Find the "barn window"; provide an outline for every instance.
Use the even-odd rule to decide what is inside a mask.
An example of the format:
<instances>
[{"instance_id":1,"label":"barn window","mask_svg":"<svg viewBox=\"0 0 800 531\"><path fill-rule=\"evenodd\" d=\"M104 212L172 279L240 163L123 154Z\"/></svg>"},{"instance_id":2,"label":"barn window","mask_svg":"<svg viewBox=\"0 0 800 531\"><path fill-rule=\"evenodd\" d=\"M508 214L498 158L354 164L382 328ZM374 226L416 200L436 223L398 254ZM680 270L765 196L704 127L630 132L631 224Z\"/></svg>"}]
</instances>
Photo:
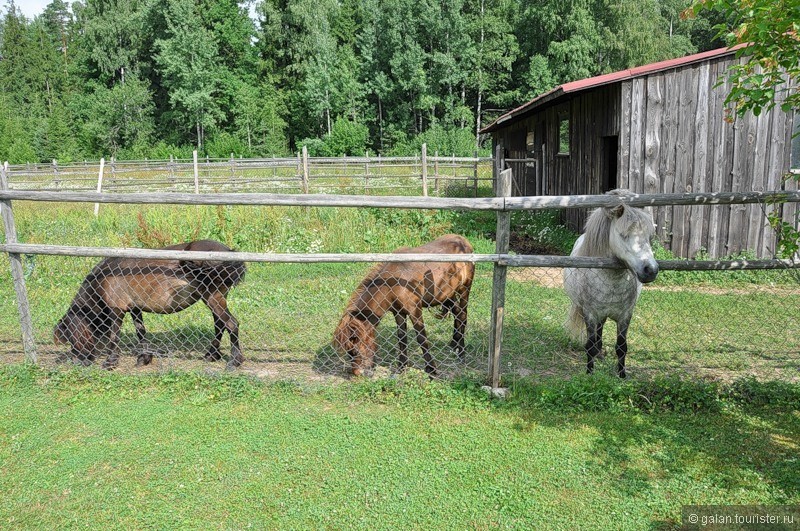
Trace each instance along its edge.
<instances>
[{"instance_id":1,"label":"barn window","mask_svg":"<svg viewBox=\"0 0 800 531\"><path fill-rule=\"evenodd\" d=\"M559 142L558 155L569 155L570 151L570 121L568 112L563 112L559 114L558 128Z\"/></svg>"}]
</instances>

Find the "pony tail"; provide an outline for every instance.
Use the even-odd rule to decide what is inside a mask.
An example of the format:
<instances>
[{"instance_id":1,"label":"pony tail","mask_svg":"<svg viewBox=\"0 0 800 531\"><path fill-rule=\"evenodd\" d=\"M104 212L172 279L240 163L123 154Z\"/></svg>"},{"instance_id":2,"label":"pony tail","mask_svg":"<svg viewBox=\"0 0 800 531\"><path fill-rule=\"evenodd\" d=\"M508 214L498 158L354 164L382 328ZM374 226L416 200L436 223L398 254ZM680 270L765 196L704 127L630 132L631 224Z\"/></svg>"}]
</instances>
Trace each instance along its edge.
<instances>
[{"instance_id":1,"label":"pony tail","mask_svg":"<svg viewBox=\"0 0 800 531\"><path fill-rule=\"evenodd\" d=\"M586 330L584 320L584 315L582 310L578 305L572 304L569 310L569 314L567 320L564 325L572 338L577 341L582 341L586 339Z\"/></svg>"},{"instance_id":2,"label":"pony tail","mask_svg":"<svg viewBox=\"0 0 800 531\"><path fill-rule=\"evenodd\" d=\"M225 262L221 265L214 268L216 273L220 276L224 285L230 288L236 286L244 280L246 273L246 264L241 261L235 261L233 262Z\"/></svg>"},{"instance_id":3,"label":"pony tail","mask_svg":"<svg viewBox=\"0 0 800 531\"><path fill-rule=\"evenodd\" d=\"M244 262L240 261L181 261L180 265L186 274L200 281L206 285L217 285L231 288L242 282L246 273L246 266Z\"/></svg>"}]
</instances>

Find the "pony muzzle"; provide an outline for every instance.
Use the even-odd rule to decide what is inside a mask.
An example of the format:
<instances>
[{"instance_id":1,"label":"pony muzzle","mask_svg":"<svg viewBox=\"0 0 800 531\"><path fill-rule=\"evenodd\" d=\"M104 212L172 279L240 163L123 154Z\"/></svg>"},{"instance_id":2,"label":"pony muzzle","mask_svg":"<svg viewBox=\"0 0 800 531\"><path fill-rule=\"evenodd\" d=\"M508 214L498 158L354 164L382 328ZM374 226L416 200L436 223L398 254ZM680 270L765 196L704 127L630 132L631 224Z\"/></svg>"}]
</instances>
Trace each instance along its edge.
<instances>
[{"instance_id":1,"label":"pony muzzle","mask_svg":"<svg viewBox=\"0 0 800 531\"><path fill-rule=\"evenodd\" d=\"M655 260L643 262L640 267L635 270L638 280L643 283L648 283L653 282L656 278L659 272L659 268L658 264Z\"/></svg>"}]
</instances>

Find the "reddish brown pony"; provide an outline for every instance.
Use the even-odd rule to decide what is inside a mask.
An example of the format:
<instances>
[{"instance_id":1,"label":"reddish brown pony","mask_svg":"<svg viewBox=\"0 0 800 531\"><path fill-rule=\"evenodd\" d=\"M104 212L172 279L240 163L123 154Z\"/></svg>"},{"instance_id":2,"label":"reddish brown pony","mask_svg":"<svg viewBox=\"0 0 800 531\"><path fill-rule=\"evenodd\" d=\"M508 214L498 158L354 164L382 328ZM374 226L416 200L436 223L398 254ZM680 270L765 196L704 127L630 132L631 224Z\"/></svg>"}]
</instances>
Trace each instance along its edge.
<instances>
[{"instance_id":1,"label":"reddish brown pony","mask_svg":"<svg viewBox=\"0 0 800 531\"><path fill-rule=\"evenodd\" d=\"M399 349L399 367L402 371L407 365L407 319L410 319L423 354L426 373L436 375L436 366L430 354L430 347L421 312L425 308L441 306L443 318L448 312L454 316L454 330L450 345L463 361L465 353L464 336L467 320L467 310L469 295L474 275L474 264L469 262L392 262L377 265L370 271L351 297L334 335L334 345L351 358L351 370L354 375L367 374L374 367L374 357L377 351L376 328L385 313L394 313L397 329L397 337ZM469 254L474 251L467 239L451 233L419 247L397 249L395 253Z\"/></svg>"},{"instance_id":2,"label":"reddish brown pony","mask_svg":"<svg viewBox=\"0 0 800 531\"><path fill-rule=\"evenodd\" d=\"M142 343L146 332L141 312L168 314L179 312L201 300L208 306L213 315L215 335L205 359L221 360L220 345L223 331L227 330L230 338L232 355L227 367L234 368L242 364L244 359L239 346L238 323L227 307L226 293L244 278L246 268L243 261L197 261L124 258L107 258L98 264L83 281L65 316L60 319L54 330L55 343L70 343L70 355L77 361L85 365L91 364L104 347L109 353L102 367L111 369L117 365L119 332L126 313L130 313L136 329L138 342ZM203 240L164 247L168 250L230 252L230 248L216 241ZM136 365L149 364L153 354L144 353L138 356Z\"/></svg>"}]
</instances>

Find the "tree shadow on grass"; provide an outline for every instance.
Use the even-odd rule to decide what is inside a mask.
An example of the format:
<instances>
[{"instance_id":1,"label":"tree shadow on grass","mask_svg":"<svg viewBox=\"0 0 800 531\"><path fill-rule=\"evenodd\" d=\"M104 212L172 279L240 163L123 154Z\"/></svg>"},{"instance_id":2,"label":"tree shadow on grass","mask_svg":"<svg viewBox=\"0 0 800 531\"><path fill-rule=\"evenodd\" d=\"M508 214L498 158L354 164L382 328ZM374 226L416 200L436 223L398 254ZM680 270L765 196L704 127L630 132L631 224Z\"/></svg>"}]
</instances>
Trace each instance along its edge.
<instances>
[{"instance_id":1,"label":"tree shadow on grass","mask_svg":"<svg viewBox=\"0 0 800 531\"><path fill-rule=\"evenodd\" d=\"M618 390L609 377L580 375L567 382L550 380L534 382L530 379L517 381L515 392L532 400L521 400L510 406L522 417L518 427L522 431L535 424L571 431L587 429L596 434L587 453L586 473L612 477L612 489L618 497L674 507L669 515L657 515L651 522L651 529L673 528L680 525L680 505L719 504L722 497L725 504L793 504L800 498L800 477L797 473L798 446L800 442L800 420L794 407L755 406L746 404L734 407L712 400L699 408L670 412L670 404L690 403L695 399L702 400L703 384L694 385L689 381L673 391L665 388L654 413L627 408L613 400L603 403ZM796 385L773 381L773 392L783 396L797 396ZM534 402L545 393L561 397L556 404L539 408ZM585 401L594 394L598 411ZM584 406L573 407L572 399L581 400ZM676 486L684 485L684 490L676 492ZM614 406L621 406L621 410L614 413Z\"/></svg>"}]
</instances>

